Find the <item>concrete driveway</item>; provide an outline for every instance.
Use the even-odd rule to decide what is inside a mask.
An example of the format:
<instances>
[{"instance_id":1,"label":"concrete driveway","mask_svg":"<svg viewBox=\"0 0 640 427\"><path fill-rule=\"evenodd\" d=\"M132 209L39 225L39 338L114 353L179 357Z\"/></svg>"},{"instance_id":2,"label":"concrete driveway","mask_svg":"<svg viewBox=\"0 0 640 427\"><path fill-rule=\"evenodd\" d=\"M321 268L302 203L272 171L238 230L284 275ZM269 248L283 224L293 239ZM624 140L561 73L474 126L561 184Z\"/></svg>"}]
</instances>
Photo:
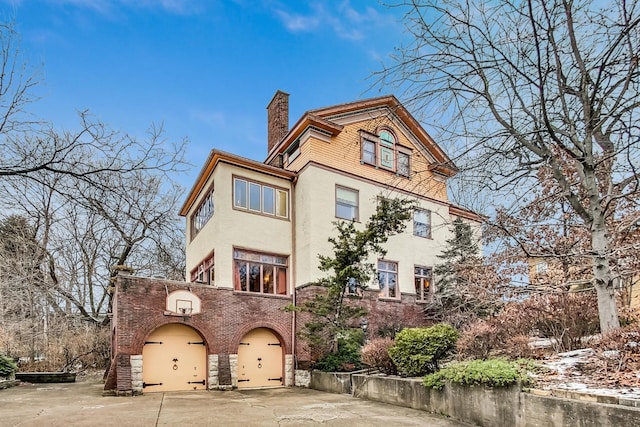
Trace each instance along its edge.
<instances>
[{"instance_id":1,"label":"concrete driveway","mask_svg":"<svg viewBox=\"0 0 640 427\"><path fill-rule=\"evenodd\" d=\"M415 410L357 399L350 396L326 393L313 390L288 388L234 391L215 391L151 393L134 397L102 397L102 385L95 376L69 384L25 384L0 391L0 426L93 426L302 426L311 425L344 426L420 426L451 427L468 425Z\"/></svg>"}]
</instances>

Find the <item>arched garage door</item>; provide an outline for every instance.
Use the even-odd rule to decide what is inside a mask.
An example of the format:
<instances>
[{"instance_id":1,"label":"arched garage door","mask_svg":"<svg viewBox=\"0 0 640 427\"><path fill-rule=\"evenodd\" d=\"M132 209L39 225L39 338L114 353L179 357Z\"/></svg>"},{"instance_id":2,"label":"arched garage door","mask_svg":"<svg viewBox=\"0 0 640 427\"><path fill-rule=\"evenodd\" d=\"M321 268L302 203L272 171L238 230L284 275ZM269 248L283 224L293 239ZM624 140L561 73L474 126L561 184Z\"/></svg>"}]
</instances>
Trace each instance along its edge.
<instances>
[{"instance_id":1,"label":"arched garage door","mask_svg":"<svg viewBox=\"0 0 640 427\"><path fill-rule=\"evenodd\" d=\"M277 337L271 330L264 328L258 328L251 331L244 336L238 348L238 388L275 387L283 385L283 350L280 342Z\"/></svg>"},{"instance_id":2,"label":"arched garage door","mask_svg":"<svg viewBox=\"0 0 640 427\"><path fill-rule=\"evenodd\" d=\"M168 324L160 327L151 333L145 342L143 350L143 392L165 391L196 390L206 389L206 348L203 339L195 330L188 326L179 324Z\"/></svg>"}]
</instances>

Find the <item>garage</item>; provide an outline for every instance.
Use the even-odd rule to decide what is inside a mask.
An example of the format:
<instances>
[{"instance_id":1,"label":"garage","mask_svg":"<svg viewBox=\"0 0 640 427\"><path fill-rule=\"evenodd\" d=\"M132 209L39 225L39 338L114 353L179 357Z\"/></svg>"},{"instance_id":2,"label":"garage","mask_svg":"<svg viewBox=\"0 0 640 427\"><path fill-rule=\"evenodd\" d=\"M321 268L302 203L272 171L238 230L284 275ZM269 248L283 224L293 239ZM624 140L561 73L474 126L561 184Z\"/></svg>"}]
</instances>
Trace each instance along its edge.
<instances>
[{"instance_id":1,"label":"garage","mask_svg":"<svg viewBox=\"0 0 640 427\"><path fill-rule=\"evenodd\" d=\"M143 392L195 390L206 390L206 347L203 338L191 327L180 324L170 324L159 327L149 335L144 344L143 353Z\"/></svg>"},{"instance_id":2,"label":"garage","mask_svg":"<svg viewBox=\"0 0 640 427\"><path fill-rule=\"evenodd\" d=\"M283 385L283 350L281 342L275 334L270 330L266 328L258 328L251 331L243 337L238 347L238 388L253 388L278 387Z\"/></svg>"}]
</instances>

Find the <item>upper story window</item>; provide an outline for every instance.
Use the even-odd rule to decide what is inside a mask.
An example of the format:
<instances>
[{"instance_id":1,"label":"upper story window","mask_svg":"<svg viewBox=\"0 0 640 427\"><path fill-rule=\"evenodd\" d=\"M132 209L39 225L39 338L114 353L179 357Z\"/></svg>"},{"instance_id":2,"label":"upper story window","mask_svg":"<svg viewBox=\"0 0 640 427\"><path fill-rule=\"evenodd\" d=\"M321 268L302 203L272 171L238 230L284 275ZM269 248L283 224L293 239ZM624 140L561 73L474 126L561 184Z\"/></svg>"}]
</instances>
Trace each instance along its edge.
<instances>
[{"instance_id":1,"label":"upper story window","mask_svg":"<svg viewBox=\"0 0 640 427\"><path fill-rule=\"evenodd\" d=\"M300 144L299 140L297 140L287 149L285 153L287 157L287 162L290 163L296 159L300 154Z\"/></svg>"},{"instance_id":2,"label":"upper story window","mask_svg":"<svg viewBox=\"0 0 640 427\"><path fill-rule=\"evenodd\" d=\"M389 129L382 129L377 136L372 134L362 132L361 155L361 159L362 163L389 170L395 172L400 176L410 177L410 165L411 151L397 144L396 136Z\"/></svg>"},{"instance_id":3,"label":"upper story window","mask_svg":"<svg viewBox=\"0 0 640 427\"><path fill-rule=\"evenodd\" d=\"M426 238L431 238L431 212L427 210L415 209L413 217L413 235Z\"/></svg>"},{"instance_id":4,"label":"upper story window","mask_svg":"<svg viewBox=\"0 0 640 427\"><path fill-rule=\"evenodd\" d=\"M233 199L234 207L235 208L282 218L288 218L288 192L287 190L252 181L242 178L234 177Z\"/></svg>"},{"instance_id":5,"label":"upper story window","mask_svg":"<svg viewBox=\"0 0 640 427\"><path fill-rule=\"evenodd\" d=\"M397 162L397 172L398 174L406 177L410 177L410 154L402 151L398 151Z\"/></svg>"},{"instance_id":6,"label":"upper story window","mask_svg":"<svg viewBox=\"0 0 640 427\"><path fill-rule=\"evenodd\" d=\"M398 266L397 262L378 260L378 281L380 289L379 296L385 298L400 298L400 293L398 287Z\"/></svg>"},{"instance_id":7,"label":"upper story window","mask_svg":"<svg viewBox=\"0 0 640 427\"><path fill-rule=\"evenodd\" d=\"M197 234L214 214L214 192L212 187L206 195L196 210L192 215L190 220L191 222L191 238L193 239Z\"/></svg>"},{"instance_id":8,"label":"upper story window","mask_svg":"<svg viewBox=\"0 0 640 427\"><path fill-rule=\"evenodd\" d=\"M358 202L359 194L357 190L336 186L336 210L335 217L348 220L358 220Z\"/></svg>"},{"instance_id":9,"label":"upper story window","mask_svg":"<svg viewBox=\"0 0 640 427\"><path fill-rule=\"evenodd\" d=\"M287 295L287 257L261 253L249 252L236 249L234 252L234 288L238 291L279 295Z\"/></svg>"},{"instance_id":10,"label":"upper story window","mask_svg":"<svg viewBox=\"0 0 640 427\"><path fill-rule=\"evenodd\" d=\"M431 288L432 276L432 269L428 267L414 266L414 278L416 294L416 299L420 301L425 301L429 299L430 292Z\"/></svg>"}]
</instances>

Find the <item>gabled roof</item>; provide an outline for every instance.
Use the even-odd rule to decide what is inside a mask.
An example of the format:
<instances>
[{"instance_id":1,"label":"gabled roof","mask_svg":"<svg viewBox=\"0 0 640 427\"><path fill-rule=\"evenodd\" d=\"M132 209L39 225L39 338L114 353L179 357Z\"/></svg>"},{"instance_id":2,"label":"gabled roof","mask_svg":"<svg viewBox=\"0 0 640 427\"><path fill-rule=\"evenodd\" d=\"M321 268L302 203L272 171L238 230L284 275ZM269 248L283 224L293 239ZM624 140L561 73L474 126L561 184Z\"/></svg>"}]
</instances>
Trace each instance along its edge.
<instances>
[{"instance_id":1,"label":"gabled roof","mask_svg":"<svg viewBox=\"0 0 640 427\"><path fill-rule=\"evenodd\" d=\"M334 136L342 131L343 126L333 122L332 119L353 113L387 107L416 137L423 147L435 160L434 170L444 175L449 176L455 175L458 171L454 163L423 128L420 124L393 95L379 97L346 103L307 111L293 126L282 140L269 151L265 164L271 162L276 155L282 153L310 126L318 128Z\"/></svg>"},{"instance_id":2,"label":"gabled roof","mask_svg":"<svg viewBox=\"0 0 640 427\"><path fill-rule=\"evenodd\" d=\"M275 167L240 156L219 150L212 149L206 161L179 212L179 216L186 216L200 194L214 170L219 163L224 163L237 166L251 170L260 172L277 177L291 180L298 174L281 168Z\"/></svg>"}]
</instances>

